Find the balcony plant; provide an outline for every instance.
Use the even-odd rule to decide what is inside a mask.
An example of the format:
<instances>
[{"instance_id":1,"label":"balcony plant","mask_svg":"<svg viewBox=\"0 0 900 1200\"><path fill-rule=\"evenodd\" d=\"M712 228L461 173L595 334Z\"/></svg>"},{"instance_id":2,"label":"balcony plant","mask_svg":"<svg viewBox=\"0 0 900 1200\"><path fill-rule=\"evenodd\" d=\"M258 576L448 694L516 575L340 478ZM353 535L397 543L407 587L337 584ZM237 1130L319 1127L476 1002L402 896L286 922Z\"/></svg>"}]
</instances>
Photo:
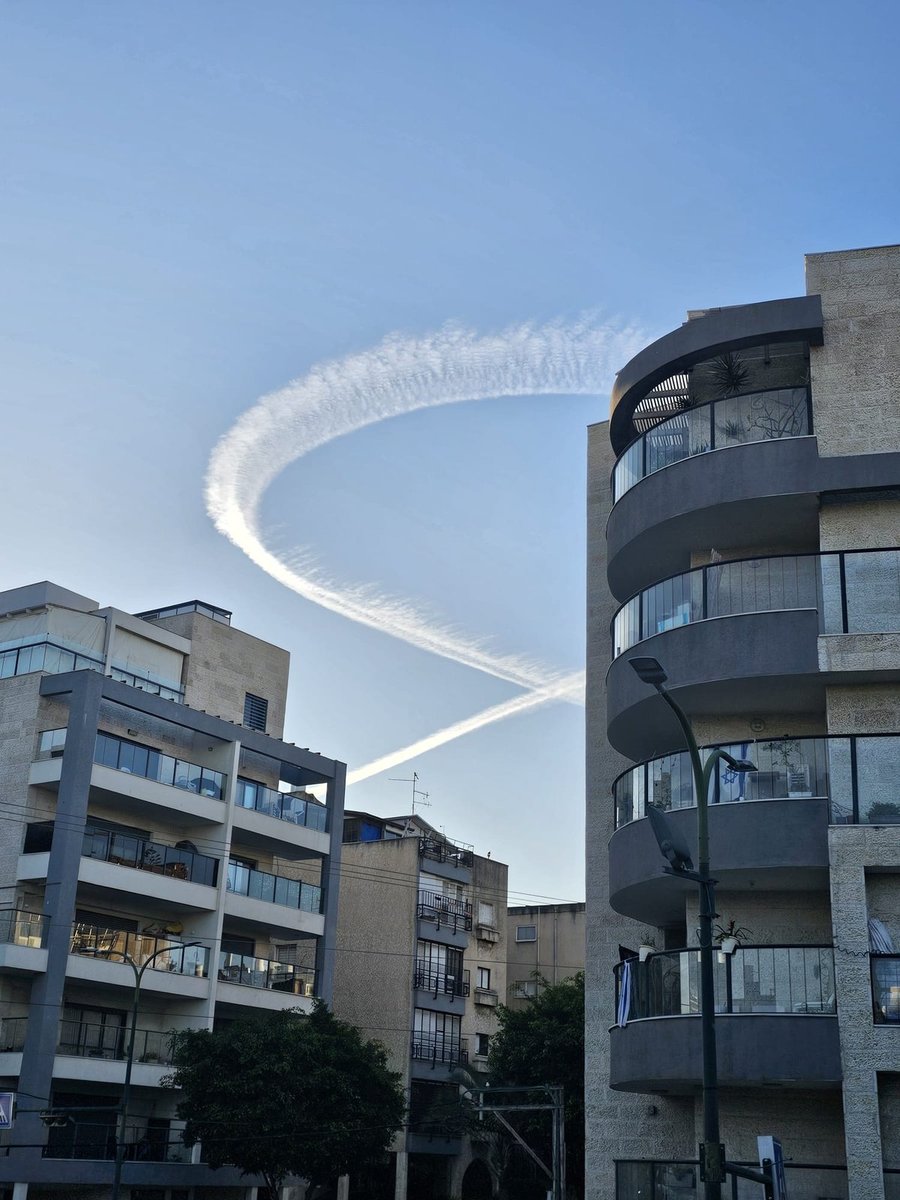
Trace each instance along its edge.
<instances>
[{"instance_id":1,"label":"balcony plant","mask_svg":"<svg viewBox=\"0 0 900 1200\"><path fill-rule=\"evenodd\" d=\"M714 938L719 944L722 952L727 955L733 954L743 940L752 937L752 932L749 928L738 925L733 919L725 924L716 925L714 929Z\"/></svg>"},{"instance_id":2,"label":"balcony plant","mask_svg":"<svg viewBox=\"0 0 900 1200\"><path fill-rule=\"evenodd\" d=\"M656 951L655 938L650 931L644 930L641 935L641 941L639 947L639 961L643 963Z\"/></svg>"}]
</instances>

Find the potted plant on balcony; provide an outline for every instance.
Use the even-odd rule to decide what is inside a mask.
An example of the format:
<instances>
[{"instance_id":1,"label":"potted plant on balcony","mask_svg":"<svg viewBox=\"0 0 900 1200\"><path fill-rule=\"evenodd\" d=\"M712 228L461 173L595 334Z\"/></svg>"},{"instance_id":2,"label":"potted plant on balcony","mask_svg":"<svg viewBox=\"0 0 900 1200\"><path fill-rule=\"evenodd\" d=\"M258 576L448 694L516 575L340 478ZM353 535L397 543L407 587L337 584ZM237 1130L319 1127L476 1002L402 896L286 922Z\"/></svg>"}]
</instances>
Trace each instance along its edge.
<instances>
[{"instance_id":1,"label":"potted plant on balcony","mask_svg":"<svg viewBox=\"0 0 900 1200\"><path fill-rule=\"evenodd\" d=\"M641 935L641 939L638 956L641 963L645 962L656 951L655 940L652 934L648 931L644 930Z\"/></svg>"},{"instance_id":2,"label":"potted plant on balcony","mask_svg":"<svg viewBox=\"0 0 900 1200\"><path fill-rule=\"evenodd\" d=\"M736 921L732 919L726 924L720 924L715 927L714 936L719 945L722 952L727 955L733 954L743 940L752 936L752 931L745 927L737 925Z\"/></svg>"}]
</instances>

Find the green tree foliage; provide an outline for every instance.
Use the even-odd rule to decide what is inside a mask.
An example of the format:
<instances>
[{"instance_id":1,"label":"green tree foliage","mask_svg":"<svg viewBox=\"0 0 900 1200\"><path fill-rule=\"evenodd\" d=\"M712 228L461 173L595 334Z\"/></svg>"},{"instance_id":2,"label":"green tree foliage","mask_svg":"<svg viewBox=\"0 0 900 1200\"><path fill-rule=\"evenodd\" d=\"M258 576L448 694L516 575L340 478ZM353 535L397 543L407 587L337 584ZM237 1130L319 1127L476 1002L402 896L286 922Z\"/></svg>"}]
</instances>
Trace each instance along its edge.
<instances>
[{"instance_id":1,"label":"green tree foliage","mask_svg":"<svg viewBox=\"0 0 900 1200\"><path fill-rule=\"evenodd\" d=\"M320 1002L310 1016L293 1011L254 1014L214 1030L190 1030L175 1034L174 1071L166 1083L182 1090L177 1112L186 1123L185 1140L189 1146L200 1140L212 1168L230 1163L245 1173L261 1175L273 1195L288 1176L296 1175L318 1186L377 1161L386 1153L394 1134L402 1125L405 1108L400 1076L388 1068L386 1051L380 1043L364 1040L357 1029L339 1020Z\"/></svg>"},{"instance_id":2,"label":"green tree foliage","mask_svg":"<svg viewBox=\"0 0 900 1200\"><path fill-rule=\"evenodd\" d=\"M538 996L528 998L525 1009L515 1010L502 1006L498 1009L499 1031L492 1039L489 1060L492 1086L516 1086L534 1084L562 1085L565 1090L565 1127L568 1193L580 1197L584 1195L584 974L580 973L554 986L541 979ZM551 1117L549 1113L508 1113L510 1121L549 1166L551 1153ZM515 1194L524 1196L528 1190L524 1179L533 1175L524 1154L511 1155L506 1185L511 1183L510 1174L518 1176L512 1189ZM542 1177L535 1179L535 1194L546 1195L546 1180Z\"/></svg>"}]
</instances>

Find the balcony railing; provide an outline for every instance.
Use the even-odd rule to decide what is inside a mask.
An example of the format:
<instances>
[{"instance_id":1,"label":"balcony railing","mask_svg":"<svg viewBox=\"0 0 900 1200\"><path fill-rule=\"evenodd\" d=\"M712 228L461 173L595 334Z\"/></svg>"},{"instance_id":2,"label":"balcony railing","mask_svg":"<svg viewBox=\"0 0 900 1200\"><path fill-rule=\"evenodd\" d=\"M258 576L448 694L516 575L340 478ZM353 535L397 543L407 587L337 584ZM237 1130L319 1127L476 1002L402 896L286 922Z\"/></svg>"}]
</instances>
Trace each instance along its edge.
<instances>
[{"instance_id":1,"label":"balcony railing","mask_svg":"<svg viewBox=\"0 0 900 1200\"><path fill-rule=\"evenodd\" d=\"M459 975L451 974L432 968L426 961L416 961L414 976L414 987L422 990L431 992L436 996L440 994L455 996L468 996L470 992L470 971L464 970Z\"/></svg>"},{"instance_id":2,"label":"balcony railing","mask_svg":"<svg viewBox=\"0 0 900 1200\"><path fill-rule=\"evenodd\" d=\"M74 927L70 953L95 958L107 958L112 962L121 962L126 954L139 968L159 951L164 951L151 962L148 969L189 976L206 977L208 972L209 948L204 946L189 946L179 941L142 934L109 929L96 925L78 922Z\"/></svg>"},{"instance_id":3,"label":"balcony railing","mask_svg":"<svg viewBox=\"0 0 900 1200\"><path fill-rule=\"evenodd\" d=\"M716 563L665 579L633 596L618 609L611 622L612 656L617 657L644 639L681 626L720 617L786 610L817 609L821 634L887 632L900 630L900 551L893 548L743 559Z\"/></svg>"},{"instance_id":4,"label":"balcony railing","mask_svg":"<svg viewBox=\"0 0 900 1200\"><path fill-rule=\"evenodd\" d=\"M327 821L327 808L315 801L269 788L260 783L243 778L238 778L236 804L240 807L251 809L280 820L321 832L325 832Z\"/></svg>"},{"instance_id":5,"label":"balcony railing","mask_svg":"<svg viewBox=\"0 0 900 1200\"><path fill-rule=\"evenodd\" d=\"M737 758L749 758L758 768L757 772L736 773L721 760L715 769L709 800L712 805L750 801L822 798L829 799L831 824L900 824L900 799L896 787L897 765L900 760L900 734L765 739L702 748L700 757L705 760L714 749L724 749ZM646 815L648 804L665 811L694 807L692 770L688 753L684 751L649 760L622 773L613 784L617 828Z\"/></svg>"},{"instance_id":6,"label":"balcony railing","mask_svg":"<svg viewBox=\"0 0 900 1200\"><path fill-rule=\"evenodd\" d=\"M182 702L184 697L184 690L178 685L172 682L165 682L153 679L146 675L138 674L120 667L113 664L110 668L110 677L116 680L166 699Z\"/></svg>"},{"instance_id":7,"label":"balcony railing","mask_svg":"<svg viewBox=\"0 0 900 1200\"><path fill-rule=\"evenodd\" d=\"M122 1061L127 1057L128 1031L124 1025L117 1026L108 1024L87 1023L64 1019L61 1023L57 1053L61 1056L99 1058L114 1061ZM135 1032L134 1063L172 1064L172 1047L173 1039L171 1031L163 1031L138 1028Z\"/></svg>"},{"instance_id":8,"label":"balcony railing","mask_svg":"<svg viewBox=\"0 0 900 1200\"><path fill-rule=\"evenodd\" d=\"M701 1200L704 1191L698 1160L620 1160L616 1161L616 1186L614 1200ZM784 1164L786 1194L801 1199L816 1197L843 1200L849 1195L846 1166L791 1161ZM722 1193L731 1200L761 1197L763 1193L757 1185L747 1185L735 1176ZM885 1198L898 1196L897 1186L900 1181L900 1170L886 1168L883 1173ZM740 1165L758 1169L758 1161L745 1160Z\"/></svg>"},{"instance_id":9,"label":"balcony railing","mask_svg":"<svg viewBox=\"0 0 900 1200\"><path fill-rule=\"evenodd\" d=\"M110 1161L116 1158L115 1108L111 1108L111 1115L108 1122L88 1122L77 1120L73 1123L51 1128L42 1154L47 1158ZM125 1160L130 1161L191 1163L191 1149L185 1145L177 1132L158 1131L144 1126L127 1126L125 1133Z\"/></svg>"},{"instance_id":10,"label":"balcony railing","mask_svg":"<svg viewBox=\"0 0 900 1200\"><path fill-rule=\"evenodd\" d=\"M421 1061L428 1061L435 1065L465 1065L468 1061L467 1043L465 1039L457 1039L438 1036L423 1036L415 1035L411 1044L411 1055L413 1059Z\"/></svg>"},{"instance_id":11,"label":"balcony railing","mask_svg":"<svg viewBox=\"0 0 900 1200\"><path fill-rule=\"evenodd\" d=\"M802 436L812 433L812 416L808 388L800 387L768 390L726 398L687 409L658 424L631 443L620 456L611 473L614 503L643 478L673 463L714 450L748 443Z\"/></svg>"},{"instance_id":12,"label":"balcony railing","mask_svg":"<svg viewBox=\"0 0 900 1200\"><path fill-rule=\"evenodd\" d=\"M94 761L98 764L174 787L217 799L223 799L226 775L205 766L176 758L144 745L106 733L97 733Z\"/></svg>"},{"instance_id":13,"label":"balcony railing","mask_svg":"<svg viewBox=\"0 0 900 1200\"><path fill-rule=\"evenodd\" d=\"M27 1017L6 1017L0 1018L0 1053L19 1052L23 1049L24 1045L27 1026Z\"/></svg>"},{"instance_id":14,"label":"balcony railing","mask_svg":"<svg viewBox=\"0 0 900 1200\"><path fill-rule=\"evenodd\" d=\"M319 886L262 871L231 861L228 865L227 890L254 899L312 913L321 913L322 901L322 890Z\"/></svg>"},{"instance_id":15,"label":"balcony railing","mask_svg":"<svg viewBox=\"0 0 900 1200\"><path fill-rule=\"evenodd\" d=\"M216 884L218 860L183 847L168 845L116 832L88 828L84 834L82 855L88 857L212 887Z\"/></svg>"},{"instance_id":16,"label":"balcony railing","mask_svg":"<svg viewBox=\"0 0 900 1200\"><path fill-rule=\"evenodd\" d=\"M714 957L715 1004L717 1014L779 1014L830 1015L836 1012L833 948L829 946L740 946L733 954L717 953ZM692 1015L700 1012L700 953L697 948L653 954L643 963L635 958L615 965L617 1019L619 1024L650 1018Z\"/></svg>"},{"instance_id":17,"label":"balcony railing","mask_svg":"<svg viewBox=\"0 0 900 1200\"><path fill-rule=\"evenodd\" d=\"M461 843L453 842L448 839L431 835L427 835L420 838L419 847L420 856L442 863L447 863L463 868L471 868L473 864L474 850L473 846Z\"/></svg>"},{"instance_id":18,"label":"balcony railing","mask_svg":"<svg viewBox=\"0 0 900 1200\"><path fill-rule=\"evenodd\" d=\"M85 669L103 673L104 662L86 654L69 650L48 640L43 640L38 642L16 648L0 651L0 679L40 671L51 673L61 673Z\"/></svg>"},{"instance_id":19,"label":"balcony railing","mask_svg":"<svg viewBox=\"0 0 900 1200\"><path fill-rule=\"evenodd\" d=\"M37 948L42 948L45 918L40 914L18 909L0 909L0 943Z\"/></svg>"},{"instance_id":20,"label":"balcony railing","mask_svg":"<svg viewBox=\"0 0 900 1200\"><path fill-rule=\"evenodd\" d=\"M295 995L309 997L315 995L315 970L273 960L226 952L221 952L219 956L218 977L220 981L257 988L285 992Z\"/></svg>"},{"instance_id":21,"label":"balcony railing","mask_svg":"<svg viewBox=\"0 0 900 1200\"><path fill-rule=\"evenodd\" d=\"M472 906L470 902L451 898L441 893L420 890L418 902L418 918L435 921L437 925L447 924L452 925L455 930L460 928L472 930Z\"/></svg>"}]
</instances>

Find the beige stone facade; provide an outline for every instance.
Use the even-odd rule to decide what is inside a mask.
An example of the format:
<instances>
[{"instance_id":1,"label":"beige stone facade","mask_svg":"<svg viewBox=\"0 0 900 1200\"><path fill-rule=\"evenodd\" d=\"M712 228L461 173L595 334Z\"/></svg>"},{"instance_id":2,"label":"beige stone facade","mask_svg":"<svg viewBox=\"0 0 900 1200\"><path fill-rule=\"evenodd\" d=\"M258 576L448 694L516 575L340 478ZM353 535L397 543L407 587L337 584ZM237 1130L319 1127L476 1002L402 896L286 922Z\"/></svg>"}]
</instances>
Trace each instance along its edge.
<instances>
[{"instance_id":1,"label":"beige stone facade","mask_svg":"<svg viewBox=\"0 0 900 1200\"><path fill-rule=\"evenodd\" d=\"M761 368L770 352L740 341L742 330L773 319L758 306L697 312L689 335L669 335L682 403L638 427L613 450L609 422L590 427L588 444L586 1061L587 1195L595 1200L702 1196L696 1148L702 1137L699 1042L690 1042L699 1007L696 967L698 900L694 888L667 893L642 804L656 802L674 826L696 837L689 770L685 775L680 732L660 718L651 688L637 686L625 659L646 654L663 663L672 695L688 713L700 746L726 746L736 758L756 758L759 770L741 785L721 767L711 795L712 873L719 876L717 920L744 930L733 958L719 950L716 963L721 1135L732 1161L755 1161L757 1135L774 1134L784 1143L791 1200L891 1200L900 1194L900 795L896 779L900 748L900 246L808 256L807 293L822 300L820 329L778 333L796 357L808 354L808 415L759 434L748 416L774 393ZM658 546L684 572L667 583L650 552L637 564L628 559L624 530L642 547ZM608 632L614 613L628 603L632 614L613 655ZM609 480L617 457L631 472L614 505ZM715 331L716 358L699 350L704 321ZM612 971L632 990L617 1010ZM899 957L878 943L872 921L880 921ZM815 324L811 301L783 305ZM718 664L734 644L744 651L731 658L733 679ZM641 592L618 585L624 561ZM780 474L766 475L768 454L780 454ZM644 751L626 759L615 747L623 741ZM764 1031L770 1046L753 1049L753 1029ZM817 580L812 590L790 589L801 577ZM641 963L635 950L645 939L654 944ZM663 366L647 382L663 392ZM633 403L624 385L617 386L617 403Z\"/></svg>"}]
</instances>

